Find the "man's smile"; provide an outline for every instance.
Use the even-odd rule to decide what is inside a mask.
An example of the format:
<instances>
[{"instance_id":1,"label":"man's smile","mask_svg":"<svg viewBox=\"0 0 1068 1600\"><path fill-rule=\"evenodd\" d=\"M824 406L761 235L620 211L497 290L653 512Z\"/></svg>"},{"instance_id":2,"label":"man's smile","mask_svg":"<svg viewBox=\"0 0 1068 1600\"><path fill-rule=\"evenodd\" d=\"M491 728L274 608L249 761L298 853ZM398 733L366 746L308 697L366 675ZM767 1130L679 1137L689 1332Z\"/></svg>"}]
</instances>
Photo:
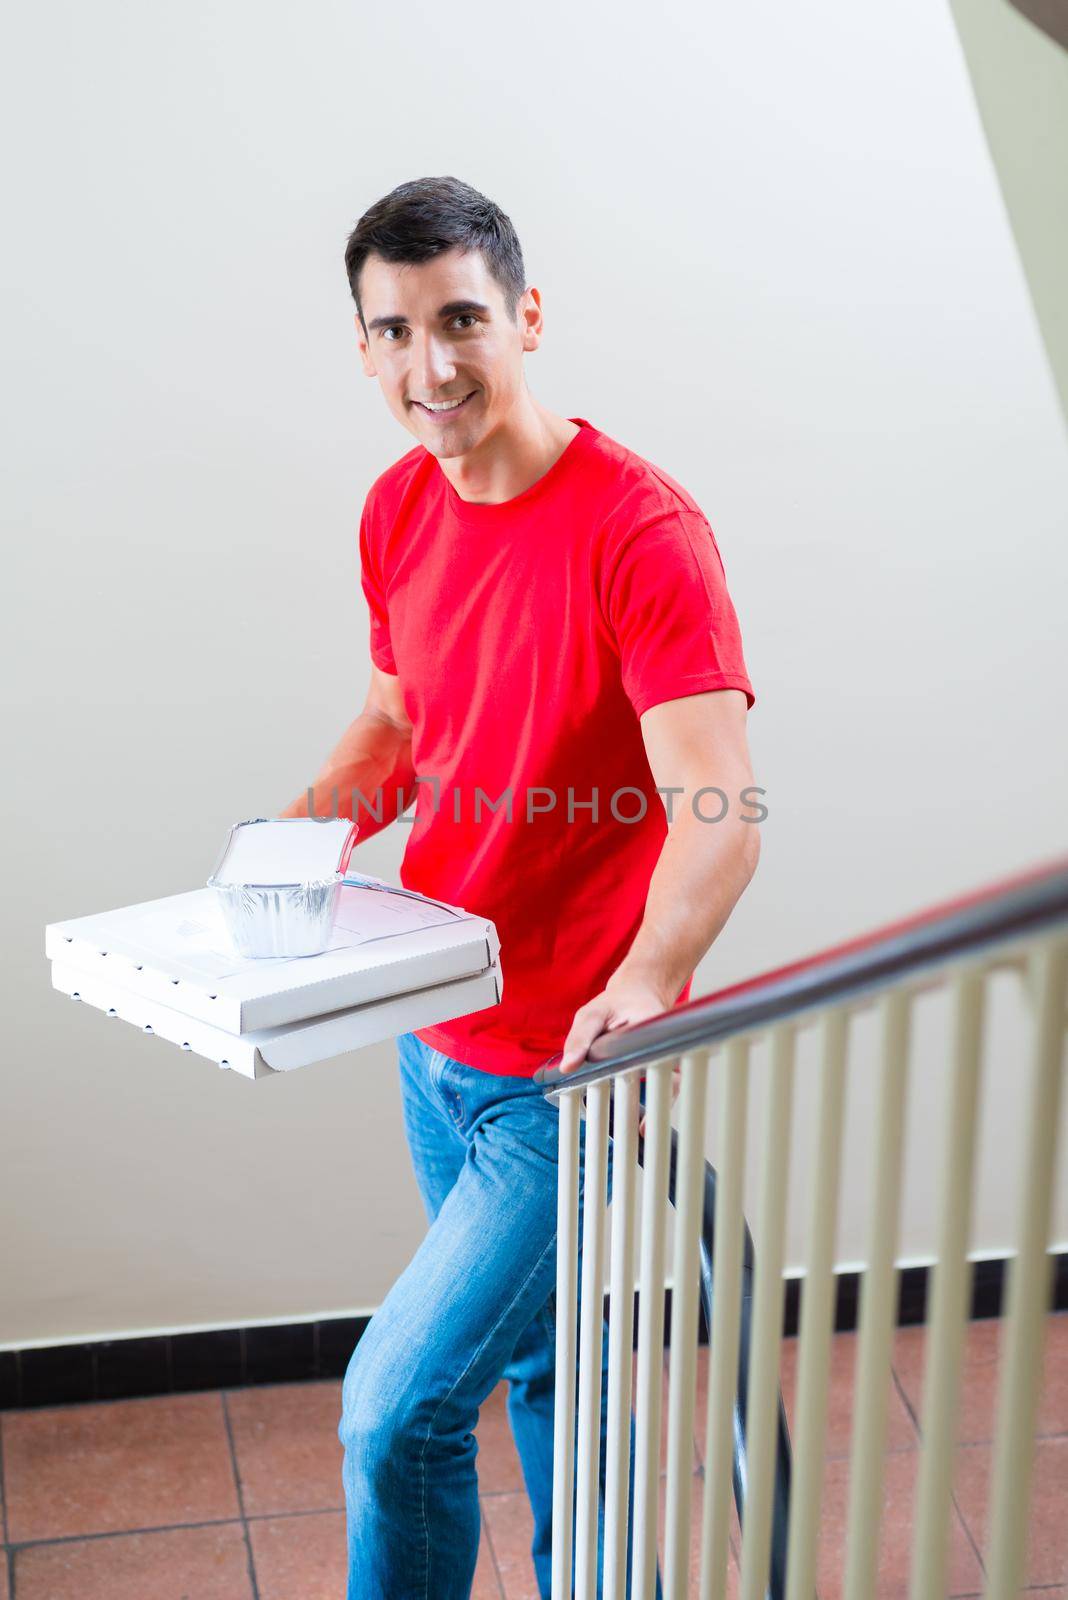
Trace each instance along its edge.
<instances>
[{"instance_id":1,"label":"man's smile","mask_svg":"<svg viewBox=\"0 0 1068 1600\"><path fill-rule=\"evenodd\" d=\"M424 402L416 400L411 403L418 408L426 415L434 418L449 417L456 414L477 391L471 391L467 394L437 402Z\"/></svg>"}]
</instances>

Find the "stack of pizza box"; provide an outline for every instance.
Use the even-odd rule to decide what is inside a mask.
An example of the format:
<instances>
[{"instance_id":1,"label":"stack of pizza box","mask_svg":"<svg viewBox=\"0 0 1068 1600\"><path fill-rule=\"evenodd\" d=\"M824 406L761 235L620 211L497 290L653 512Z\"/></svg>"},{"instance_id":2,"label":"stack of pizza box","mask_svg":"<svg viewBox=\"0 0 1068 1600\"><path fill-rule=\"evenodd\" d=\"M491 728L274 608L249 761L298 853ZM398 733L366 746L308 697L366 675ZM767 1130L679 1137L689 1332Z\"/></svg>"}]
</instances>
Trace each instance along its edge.
<instances>
[{"instance_id":1,"label":"stack of pizza box","mask_svg":"<svg viewBox=\"0 0 1068 1600\"><path fill-rule=\"evenodd\" d=\"M47 925L45 932L53 986L62 993L162 1040L252 1079L287 1071L499 1004L503 991L499 941L492 921L368 876L345 874L330 946L318 955L247 960L235 952L212 887Z\"/></svg>"}]
</instances>

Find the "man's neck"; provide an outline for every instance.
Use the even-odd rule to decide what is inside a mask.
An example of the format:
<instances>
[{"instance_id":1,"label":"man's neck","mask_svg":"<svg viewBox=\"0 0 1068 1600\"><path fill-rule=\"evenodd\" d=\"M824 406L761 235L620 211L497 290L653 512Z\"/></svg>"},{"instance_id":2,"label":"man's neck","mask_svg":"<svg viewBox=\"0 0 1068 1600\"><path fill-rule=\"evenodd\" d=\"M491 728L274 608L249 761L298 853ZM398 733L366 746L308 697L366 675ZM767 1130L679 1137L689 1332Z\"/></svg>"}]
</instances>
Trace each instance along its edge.
<instances>
[{"instance_id":1,"label":"man's neck","mask_svg":"<svg viewBox=\"0 0 1068 1600\"><path fill-rule=\"evenodd\" d=\"M457 494L465 501L487 504L503 503L523 493L550 469L580 430L578 425L537 404L528 396L525 403L517 406L504 424L474 450L463 455L440 460L438 464Z\"/></svg>"}]
</instances>

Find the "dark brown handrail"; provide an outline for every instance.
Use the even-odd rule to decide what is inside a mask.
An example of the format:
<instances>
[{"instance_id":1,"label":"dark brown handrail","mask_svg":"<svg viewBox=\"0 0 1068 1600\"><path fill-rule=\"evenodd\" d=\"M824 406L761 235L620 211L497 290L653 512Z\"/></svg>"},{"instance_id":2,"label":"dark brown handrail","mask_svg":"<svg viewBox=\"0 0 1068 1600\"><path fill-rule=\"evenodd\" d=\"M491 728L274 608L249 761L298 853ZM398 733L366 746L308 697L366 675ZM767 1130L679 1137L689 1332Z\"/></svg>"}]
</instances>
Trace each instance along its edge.
<instances>
[{"instance_id":1,"label":"dark brown handrail","mask_svg":"<svg viewBox=\"0 0 1068 1600\"><path fill-rule=\"evenodd\" d=\"M819 1008L876 993L898 981L937 968L958 957L977 954L1068 921L1068 857L1063 857L823 950L810 957L686 1003L649 1020L610 1031L595 1039L583 1064L561 1075L556 1055L532 1075L547 1095L614 1076L622 1068L648 1063L716 1043Z\"/></svg>"}]
</instances>

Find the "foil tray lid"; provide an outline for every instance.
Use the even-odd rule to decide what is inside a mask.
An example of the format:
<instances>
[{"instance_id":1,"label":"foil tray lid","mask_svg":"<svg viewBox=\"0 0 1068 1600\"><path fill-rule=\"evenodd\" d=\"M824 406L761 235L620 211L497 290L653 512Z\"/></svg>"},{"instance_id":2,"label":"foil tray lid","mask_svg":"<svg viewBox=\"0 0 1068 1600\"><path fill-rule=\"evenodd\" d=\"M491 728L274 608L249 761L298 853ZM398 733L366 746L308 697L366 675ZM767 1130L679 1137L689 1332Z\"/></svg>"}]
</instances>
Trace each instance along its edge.
<instances>
[{"instance_id":1,"label":"foil tray lid","mask_svg":"<svg viewBox=\"0 0 1068 1600\"><path fill-rule=\"evenodd\" d=\"M359 827L347 818L320 820L308 818L260 818L234 823L207 885L238 884L254 887L282 887L334 881L345 873Z\"/></svg>"}]
</instances>

